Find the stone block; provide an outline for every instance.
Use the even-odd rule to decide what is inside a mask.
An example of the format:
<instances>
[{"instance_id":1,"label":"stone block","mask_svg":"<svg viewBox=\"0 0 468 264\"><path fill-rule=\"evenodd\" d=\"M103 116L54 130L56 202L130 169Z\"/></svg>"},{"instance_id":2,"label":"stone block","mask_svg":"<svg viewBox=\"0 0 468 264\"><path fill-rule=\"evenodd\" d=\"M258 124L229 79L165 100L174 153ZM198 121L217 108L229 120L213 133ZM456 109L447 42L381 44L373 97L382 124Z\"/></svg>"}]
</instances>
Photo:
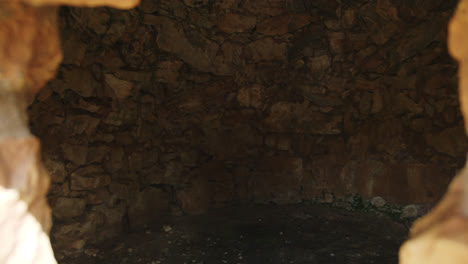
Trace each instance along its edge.
<instances>
[{"instance_id":1,"label":"stone block","mask_svg":"<svg viewBox=\"0 0 468 264\"><path fill-rule=\"evenodd\" d=\"M303 163L301 158L286 156L274 156L270 157L263 157L256 162L257 166L252 173L252 181L253 195L256 202L263 203L274 202L280 204L295 203L301 201L301 185L303 177Z\"/></svg>"},{"instance_id":2,"label":"stone block","mask_svg":"<svg viewBox=\"0 0 468 264\"><path fill-rule=\"evenodd\" d=\"M85 200L81 198L76 198L60 197L52 203L53 213L53 215L58 219L67 219L83 215L85 211L85 208L86 204Z\"/></svg>"}]
</instances>

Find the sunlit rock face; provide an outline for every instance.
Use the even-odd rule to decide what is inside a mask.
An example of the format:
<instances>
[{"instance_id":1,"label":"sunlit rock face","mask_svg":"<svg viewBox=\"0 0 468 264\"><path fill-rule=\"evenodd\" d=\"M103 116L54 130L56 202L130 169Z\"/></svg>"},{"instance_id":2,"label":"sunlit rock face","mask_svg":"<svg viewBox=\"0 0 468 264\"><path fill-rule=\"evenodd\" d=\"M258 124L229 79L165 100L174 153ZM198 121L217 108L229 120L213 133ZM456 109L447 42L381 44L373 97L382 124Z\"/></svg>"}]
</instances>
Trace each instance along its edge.
<instances>
[{"instance_id":1,"label":"sunlit rock face","mask_svg":"<svg viewBox=\"0 0 468 264\"><path fill-rule=\"evenodd\" d=\"M57 77L42 90L30 107L31 128L44 142L44 161L52 176L52 187L49 195L55 222L52 234L56 247L72 251L130 228L137 229L165 215L198 214L210 209L239 202L277 203L281 204L358 193L365 197L382 196L387 202L400 204L433 202L440 198L456 169L461 166L467 146L457 99L456 65L448 55L445 44L447 23L457 1L426 1L418 5L405 1L357 1L340 4L334 1L148 1L129 12L106 8L90 9L65 8L60 11L64 60Z\"/></svg>"}]
</instances>

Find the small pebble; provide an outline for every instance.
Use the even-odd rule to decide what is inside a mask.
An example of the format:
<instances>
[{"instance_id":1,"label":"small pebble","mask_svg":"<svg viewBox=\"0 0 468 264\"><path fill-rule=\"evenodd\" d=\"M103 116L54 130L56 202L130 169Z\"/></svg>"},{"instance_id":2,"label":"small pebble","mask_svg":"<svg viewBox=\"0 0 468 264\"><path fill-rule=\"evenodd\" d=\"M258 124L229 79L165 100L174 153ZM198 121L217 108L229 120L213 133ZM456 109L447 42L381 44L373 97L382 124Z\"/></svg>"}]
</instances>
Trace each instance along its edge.
<instances>
[{"instance_id":1,"label":"small pebble","mask_svg":"<svg viewBox=\"0 0 468 264\"><path fill-rule=\"evenodd\" d=\"M172 231L172 227L169 225L163 225L163 230L164 232L168 232Z\"/></svg>"}]
</instances>

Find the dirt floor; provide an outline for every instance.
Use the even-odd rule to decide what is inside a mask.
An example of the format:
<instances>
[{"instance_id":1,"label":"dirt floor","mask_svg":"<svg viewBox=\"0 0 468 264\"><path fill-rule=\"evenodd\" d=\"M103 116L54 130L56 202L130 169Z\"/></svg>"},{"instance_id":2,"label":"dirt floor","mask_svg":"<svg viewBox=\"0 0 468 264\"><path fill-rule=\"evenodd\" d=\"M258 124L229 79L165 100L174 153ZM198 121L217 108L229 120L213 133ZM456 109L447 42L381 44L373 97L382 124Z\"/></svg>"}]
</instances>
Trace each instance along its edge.
<instances>
[{"instance_id":1,"label":"dirt floor","mask_svg":"<svg viewBox=\"0 0 468 264\"><path fill-rule=\"evenodd\" d=\"M385 264L398 264L398 248L405 239L408 232L407 225L401 222L393 220L386 216L369 213L359 213L323 206L292 205L284 206L265 205L261 206L234 207L217 210L198 216L183 216L165 220L143 230L129 234L86 250L86 254L62 259L59 263L76 264L81 263L98 264L130 264L134 263L151 264L179 264L266 263L270 264L283 263L306 263L367 264L374 263Z\"/></svg>"}]
</instances>

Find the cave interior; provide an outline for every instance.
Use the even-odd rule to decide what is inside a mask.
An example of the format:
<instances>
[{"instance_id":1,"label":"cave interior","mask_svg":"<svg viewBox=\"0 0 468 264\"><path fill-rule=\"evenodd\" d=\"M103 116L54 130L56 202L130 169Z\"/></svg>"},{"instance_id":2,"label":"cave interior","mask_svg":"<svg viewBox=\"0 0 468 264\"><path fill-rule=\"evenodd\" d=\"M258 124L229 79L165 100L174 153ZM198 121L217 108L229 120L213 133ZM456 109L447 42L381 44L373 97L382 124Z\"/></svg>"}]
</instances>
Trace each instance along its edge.
<instances>
[{"instance_id":1,"label":"cave interior","mask_svg":"<svg viewBox=\"0 0 468 264\"><path fill-rule=\"evenodd\" d=\"M447 26L458 1L416 1L394 0L371 1L237 0L177 0L171 1L143 0L138 7L131 9L61 7L59 21L64 58L55 77L28 104L30 130L42 141L42 160L51 177L51 185L48 195L53 217L51 239L58 263L335 263L396 263L399 245L407 238L408 224L425 214L441 199L454 175L463 165L468 147L457 92L457 64L447 51Z\"/></svg>"}]
</instances>

